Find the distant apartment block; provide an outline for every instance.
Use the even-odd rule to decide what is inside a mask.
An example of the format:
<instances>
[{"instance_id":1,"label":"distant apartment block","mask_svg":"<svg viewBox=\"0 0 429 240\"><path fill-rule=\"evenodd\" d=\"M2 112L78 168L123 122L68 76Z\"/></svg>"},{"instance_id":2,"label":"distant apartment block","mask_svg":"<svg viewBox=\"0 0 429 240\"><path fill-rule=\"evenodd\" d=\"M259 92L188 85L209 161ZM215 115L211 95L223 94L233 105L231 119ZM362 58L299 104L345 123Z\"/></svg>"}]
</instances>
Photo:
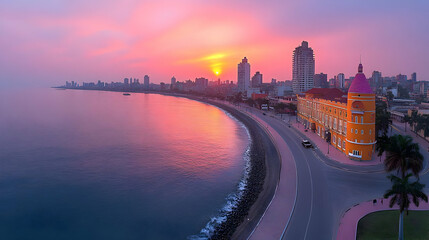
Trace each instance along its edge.
<instances>
[{"instance_id":1,"label":"distant apartment block","mask_svg":"<svg viewBox=\"0 0 429 240\"><path fill-rule=\"evenodd\" d=\"M248 90L250 86L250 65L246 57L245 56L242 60L242 62L238 64L238 75L237 79L238 91L244 92Z\"/></svg>"},{"instance_id":2,"label":"distant apartment block","mask_svg":"<svg viewBox=\"0 0 429 240\"><path fill-rule=\"evenodd\" d=\"M314 87L314 83L315 63L314 54L312 48L307 47L309 42L303 41L301 45L294 50L293 55L293 92L296 93L304 92Z\"/></svg>"}]
</instances>

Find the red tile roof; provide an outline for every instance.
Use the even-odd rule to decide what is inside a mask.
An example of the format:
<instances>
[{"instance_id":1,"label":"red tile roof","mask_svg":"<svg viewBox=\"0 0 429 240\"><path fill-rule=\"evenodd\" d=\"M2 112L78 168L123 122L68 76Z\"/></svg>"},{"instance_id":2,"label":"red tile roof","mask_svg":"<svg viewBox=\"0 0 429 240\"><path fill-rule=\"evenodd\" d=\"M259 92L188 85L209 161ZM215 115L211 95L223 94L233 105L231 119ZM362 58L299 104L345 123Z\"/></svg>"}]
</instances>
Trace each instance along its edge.
<instances>
[{"instance_id":1,"label":"red tile roof","mask_svg":"<svg viewBox=\"0 0 429 240\"><path fill-rule=\"evenodd\" d=\"M313 88L305 92L306 97L315 98L325 99L327 100L343 102L347 102L347 93L344 92L337 88Z\"/></svg>"}]
</instances>

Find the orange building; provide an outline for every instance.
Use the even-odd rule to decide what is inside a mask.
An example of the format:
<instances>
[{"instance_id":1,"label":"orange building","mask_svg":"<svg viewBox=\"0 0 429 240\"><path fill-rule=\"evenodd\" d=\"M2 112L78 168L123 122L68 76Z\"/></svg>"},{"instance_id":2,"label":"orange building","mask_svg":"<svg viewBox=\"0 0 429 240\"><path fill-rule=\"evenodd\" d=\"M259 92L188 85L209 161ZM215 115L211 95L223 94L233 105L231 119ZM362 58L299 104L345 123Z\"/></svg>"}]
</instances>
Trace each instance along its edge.
<instances>
[{"instance_id":1,"label":"orange building","mask_svg":"<svg viewBox=\"0 0 429 240\"><path fill-rule=\"evenodd\" d=\"M307 129L311 129L321 137L351 158L357 160L371 160L375 147L375 96L363 72L362 64L359 64L358 72L351 84L347 95L339 89L333 88L314 88L297 97L298 103L298 119Z\"/></svg>"}]
</instances>

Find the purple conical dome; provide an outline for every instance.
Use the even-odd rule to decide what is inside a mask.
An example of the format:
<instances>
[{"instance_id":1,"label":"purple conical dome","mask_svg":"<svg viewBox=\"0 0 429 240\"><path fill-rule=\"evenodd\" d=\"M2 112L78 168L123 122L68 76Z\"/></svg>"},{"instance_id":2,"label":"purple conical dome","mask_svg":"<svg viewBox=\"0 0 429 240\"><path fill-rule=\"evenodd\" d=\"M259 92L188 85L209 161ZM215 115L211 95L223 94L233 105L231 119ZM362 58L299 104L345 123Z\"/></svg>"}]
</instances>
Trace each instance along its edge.
<instances>
[{"instance_id":1,"label":"purple conical dome","mask_svg":"<svg viewBox=\"0 0 429 240\"><path fill-rule=\"evenodd\" d=\"M373 92L371 89L370 85L365 76L363 72L363 68L362 64L359 64L358 71L358 72L352 82L350 87L348 91L350 93L356 93L373 94Z\"/></svg>"}]
</instances>

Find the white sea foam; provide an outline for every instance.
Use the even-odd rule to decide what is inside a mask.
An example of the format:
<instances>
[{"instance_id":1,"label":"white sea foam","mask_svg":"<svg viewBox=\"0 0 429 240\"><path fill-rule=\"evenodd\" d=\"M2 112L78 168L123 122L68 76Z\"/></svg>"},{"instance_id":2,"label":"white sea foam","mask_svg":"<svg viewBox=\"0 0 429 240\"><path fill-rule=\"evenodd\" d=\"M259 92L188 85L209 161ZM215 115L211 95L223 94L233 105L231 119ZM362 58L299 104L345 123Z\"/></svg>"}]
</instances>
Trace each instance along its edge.
<instances>
[{"instance_id":1,"label":"white sea foam","mask_svg":"<svg viewBox=\"0 0 429 240\"><path fill-rule=\"evenodd\" d=\"M227 115L234 120L239 123L241 127L245 129L249 140L249 144L243 156L245 164L243 176L238 184L236 192L229 194L226 198L226 204L219 211L218 215L211 218L204 228L202 229L198 235L193 235L188 237L188 240L206 240L210 238L213 234L217 227L224 222L225 222L229 213L232 212L239 202L242 197L243 193L246 188L248 182L249 174L251 167L250 154L251 140L249 131L242 122L238 121L234 116L220 108L226 115Z\"/></svg>"}]
</instances>

